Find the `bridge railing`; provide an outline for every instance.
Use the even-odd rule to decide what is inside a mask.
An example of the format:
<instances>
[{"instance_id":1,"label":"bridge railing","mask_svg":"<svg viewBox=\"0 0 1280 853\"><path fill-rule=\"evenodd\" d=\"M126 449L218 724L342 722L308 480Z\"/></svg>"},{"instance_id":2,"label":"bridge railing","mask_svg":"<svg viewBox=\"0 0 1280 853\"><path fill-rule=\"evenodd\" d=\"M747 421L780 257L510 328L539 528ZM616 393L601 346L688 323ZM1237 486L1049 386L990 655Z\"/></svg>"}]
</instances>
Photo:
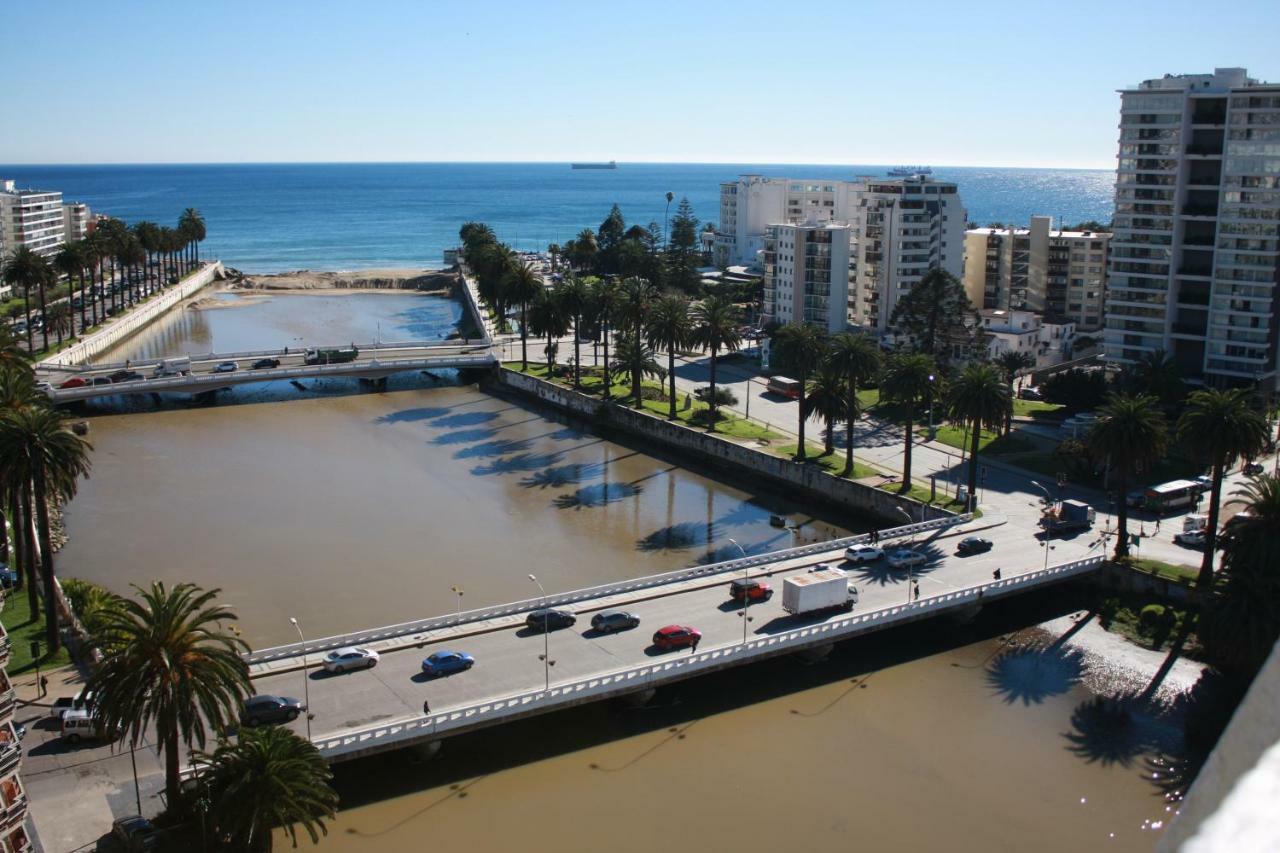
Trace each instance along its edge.
<instances>
[{"instance_id":1,"label":"bridge railing","mask_svg":"<svg viewBox=\"0 0 1280 853\"><path fill-rule=\"evenodd\" d=\"M515 615L543 607L560 607L609 596L648 589L707 576L733 572L823 553L868 542L869 533L799 547L770 552L581 589L559 595L541 597L372 629L258 650L244 656L248 663L255 664L324 652L339 648L362 645L409 635ZM970 514L946 517L880 531L879 536L899 538L965 523L974 517Z\"/></svg>"},{"instance_id":2,"label":"bridge railing","mask_svg":"<svg viewBox=\"0 0 1280 853\"><path fill-rule=\"evenodd\" d=\"M127 362L128 369L137 369L159 366L162 362L180 358L188 358L193 362L207 362L298 354L314 349L323 350L338 350L352 347L352 342L338 344L314 345L288 348L288 353L282 348L248 351L183 355L146 359L132 359ZM367 353L371 356L383 350L392 349L423 349L479 347L488 347L488 342L477 339L467 343L460 339L450 340L439 340L392 342L385 341L354 344L362 356ZM112 362L76 365L63 368L64 372L78 373L103 371L126 368L126 362Z\"/></svg>"},{"instance_id":3,"label":"bridge railing","mask_svg":"<svg viewBox=\"0 0 1280 853\"><path fill-rule=\"evenodd\" d=\"M857 613L772 635L749 639L745 642L688 654L679 654L647 664L620 669L540 689L531 690L444 711L317 737L313 741L324 756L332 760L369 750L392 748L399 742L426 740L500 717L544 711L601 696L642 690L658 683L728 666L751 658L847 638L898 622L911 621L1011 594L1033 587L1097 570L1106 561L1106 557L1091 557L937 596L863 613Z\"/></svg>"}]
</instances>

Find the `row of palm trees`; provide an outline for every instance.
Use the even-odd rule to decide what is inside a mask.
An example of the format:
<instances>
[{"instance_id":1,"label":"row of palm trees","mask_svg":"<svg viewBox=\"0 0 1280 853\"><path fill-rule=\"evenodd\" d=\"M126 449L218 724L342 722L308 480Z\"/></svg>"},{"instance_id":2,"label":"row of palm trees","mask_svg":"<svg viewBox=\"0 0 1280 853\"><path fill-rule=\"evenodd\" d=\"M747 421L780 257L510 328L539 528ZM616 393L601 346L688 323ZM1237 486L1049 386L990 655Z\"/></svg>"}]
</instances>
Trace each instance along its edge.
<instances>
[{"instance_id":1,"label":"row of palm trees","mask_svg":"<svg viewBox=\"0 0 1280 853\"><path fill-rule=\"evenodd\" d=\"M52 322L46 295L63 275L72 291L79 284L81 329L98 324L108 312L104 301L100 318L98 302L89 296L100 287L109 292L112 314L120 307L120 300L134 302L144 281L160 286L174 283L199 263L199 243L205 239L207 231L202 215L193 208L186 208L174 229L146 221L129 226L119 219L104 219L85 238L65 243L51 262L42 255L21 245L4 261L0 271L4 281L22 294L27 325L26 337L28 349L34 351L31 317L31 296L38 296L40 315L47 319L42 328L42 350L48 350L51 330L60 346L64 330L69 328L70 308L54 311L60 322Z\"/></svg>"}]
</instances>

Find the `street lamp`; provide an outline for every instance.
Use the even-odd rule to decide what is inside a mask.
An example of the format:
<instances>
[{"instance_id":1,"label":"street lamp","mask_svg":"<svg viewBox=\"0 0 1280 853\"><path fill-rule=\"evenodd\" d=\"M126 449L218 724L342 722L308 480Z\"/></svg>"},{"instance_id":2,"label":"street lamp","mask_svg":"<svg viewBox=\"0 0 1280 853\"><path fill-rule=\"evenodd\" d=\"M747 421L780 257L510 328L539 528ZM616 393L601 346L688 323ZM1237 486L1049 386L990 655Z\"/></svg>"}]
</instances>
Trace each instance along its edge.
<instances>
[{"instance_id":1,"label":"street lamp","mask_svg":"<svg viewBox=\"0 0 1280 853\"><path fill-rule=\"evenodd\" d=\"M910 561L908 561L908 567L907 603L911 602L913 574L913 567ZM909 525L912 523L911 515L905 510L900 507L894 507L906 517ZM911 535L910 545L914 545L914 531Z\"/></svg>"},{"instance_id":2,"label":"street lamp","mask_svg":"<svg viewBox=\"0 0 1280 853\"><path fill-rule=\"evenodd\" d=\"M933 441L936 437L936 429L934 425L934 388L935 376L929 373L928 379L930 386L929 412L928 415L929 422L928 427L928 440Z\"/></svg>"},{"instance_id":3,"label":"street lamp","mask_svg":"<svg viewBox=\"0 0 1280 853\"><path fill-rule=\"evenodd\" d=\"M544 652L541 657L544 663L545 690L549 691L549 667L551 664L549 657L549 614L546 613L547 601L545 590L540 582L534 574L528 574L528 578L539 587L542 598L542 607L544 611L543 633L544 637Z\"/></svg>"},{"instance_id":4,"label":"street lamp","mask_svg":"<svg viewBox=\"0 0 1280 853\"><path fill-rule=\"evenodd\" d=\"M744 585L743 590L744 602L743 609L739 614L743 621L743 644L745 645L747 641L748 629L748 624L751 620L748 614L751 601L749 591L746 584L749 578L749 565L744 565L743 569L744 573ZM735 546L741 554L745 561L748 555L740 544L734 538L729 538L728 542Z\"/></svg>"},{"instance_id":5,"label":"street lamp","mask_svg":"<svg viewBox=\"0 0 1280 853\"><path fill-rule=\"evenodd\" d=\"M1055 550L1056 546L1049 545L1049 541L1046 539L1039 544L1044 548L1045 552L1044 569L1047 570L1050 550Z\"/></svg>"},{"instance_id":6,"label":"street lamp","mask_svg":"<svg viewBox=\"0 0 1280 853\"><path fill-rule=\"evenodd\" d=\"M309 693L308 657L305 648L306 641L299 623L296 618L290 616L289 620L299 635L300 641L304 644L303 657L303 670L304 702L305 706L307 738L310 743L311 740L311 720L312 716L310 708Z\"/></svg>"},{"instance_id":7,"label":"street lamp","mask_svg":"<svg viewBox=\"0 0 1280 853\"><path fill-rule=\"evenodd\" d=\"M457 610L458 620L461 621L462 603L462 598L464 594L464 590L460 587L455 585L451 587L452 592L457 596Z\"/></svg>"}]
</instances>

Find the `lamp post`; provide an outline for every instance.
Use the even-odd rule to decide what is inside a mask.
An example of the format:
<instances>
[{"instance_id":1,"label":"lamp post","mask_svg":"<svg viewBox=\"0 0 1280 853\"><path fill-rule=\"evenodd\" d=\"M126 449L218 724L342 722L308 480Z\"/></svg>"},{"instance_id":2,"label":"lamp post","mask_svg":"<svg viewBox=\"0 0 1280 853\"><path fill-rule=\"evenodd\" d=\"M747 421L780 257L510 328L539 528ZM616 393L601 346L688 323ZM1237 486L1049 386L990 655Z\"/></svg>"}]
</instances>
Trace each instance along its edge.
<instances>
[{"instance_id":1,"label":"lamp post","mask_svg":"<svg viewBox=\"0 0 1280 853\"><path fill-rule=\"evenodd\" d=\"M913 573L913 565L908 561L908 567L907 603L911 603ZM905 510L900 507L894 507L905 516L909 524L913 523L910 514ZM912 533L909 544L914 544L914 533Z\"/></svg>"},{"instance_id":2,"label":"lamp post","mask_svg":"<svg viewBox=\"0 0 1280 853\"><path fill-rule=\"evenodd\" d=\"M305 707L307 739L311 741L311 714L309 698L309 688L308 657L304 647L303 658L303 670L304 701ZM306 641L299 623L296 618L290 616L289 620L297 632L301 642L305 645Z\"/></svg>"},{"instance_id":3,"label":"lamp post","mask_svg":"<svg viewBox=\"0 0 1280 853\"><path fill-rule=\"evenodd\" d=\"M547 602L545 590L540 582L534 574L528 574L528 578L536 585L540 591L542 598L542 605L544 612L544 622L543 626L544 642L544 652L542 658L544 665L545 690L549 691L549 667L551 664L549 657L549 614L545 613Z\"/></svg>"},{"instance_id":4,"label":"lamp post","mask_svg":"<svg viewBox=\"0 0 1280 853\"><path fill-rule=\"evenodd\" d=\"M749 617L749 608L751 601L748 589L745 583L749 578L749 566L744 565L744 586L743 590L744 600L743 610L739 614L743 621L743 644L745 645L747 641ZM728 542L735 546L739 551L745 560L748 556L742 546L733 538L729 538Z\"/></svg>"},{"instance_id":5,"label":"lamp post","mask_svg":"<svg viewBox=\"0 0 1280 853\"><path fill-rule=\"evenodd\" d=\"M929 374L928 379L930 386L929 412L928 415L929 422L928 427L928 440L933 441L936 437L936 429L934 425L934 401L935 395L934 390L935 374Z\"/></svg>"},{"instance_id":6,"label":"lamp post","mask_svg":"<svg viewBox=\"0 0 1280 853\"><path fill-rule=\"evenodd\" d=\"M462 598L464 594L464 590L460 587L455 585L451 587L452 592L457 596L457 614L459 621L461 620L462 604Z\"/></svg>"}]
</instances>

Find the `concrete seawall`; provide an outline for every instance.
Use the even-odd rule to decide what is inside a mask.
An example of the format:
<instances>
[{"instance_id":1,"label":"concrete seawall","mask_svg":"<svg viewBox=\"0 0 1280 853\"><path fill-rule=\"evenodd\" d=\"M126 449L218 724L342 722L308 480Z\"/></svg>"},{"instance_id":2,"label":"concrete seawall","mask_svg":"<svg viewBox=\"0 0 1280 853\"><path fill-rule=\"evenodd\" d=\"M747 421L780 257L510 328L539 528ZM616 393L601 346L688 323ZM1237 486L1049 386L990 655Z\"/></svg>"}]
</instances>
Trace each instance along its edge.
<instances>
[{"instance_id":1,"label":"concrete seawall","mask_svg":"<svg viewBox=\"0 0 1280 853\"><path fill-rule=\"evenodd\" d=\"M141 306L118 318L110 320L102 328L75 344L39 362L43 366L71 366L87 362L140 330L174 306L225 274L221 261L203 262L201 268Z\"/></svg>"},{"instance_id":2,"label":"concrete seawall","mask_svg":"<svg viewBox=\"0 0 1280 853\"><path fill-rule=\"evenodd\" d=\"M600 400L516 371L500 368L495 373L494 383L499 390L504 389L538 400L559 410L616 429L677 454L688 454L703 463L738 475L759 478L785 494L801 490L806 498L881 517L894 526L903 522L900 510L909 513L912 520L927 519L949 517L950 513L880 489L828 474L818 466L798 463L708 434L687 428L635 410Z\"/></svg>"}]
</instances>

